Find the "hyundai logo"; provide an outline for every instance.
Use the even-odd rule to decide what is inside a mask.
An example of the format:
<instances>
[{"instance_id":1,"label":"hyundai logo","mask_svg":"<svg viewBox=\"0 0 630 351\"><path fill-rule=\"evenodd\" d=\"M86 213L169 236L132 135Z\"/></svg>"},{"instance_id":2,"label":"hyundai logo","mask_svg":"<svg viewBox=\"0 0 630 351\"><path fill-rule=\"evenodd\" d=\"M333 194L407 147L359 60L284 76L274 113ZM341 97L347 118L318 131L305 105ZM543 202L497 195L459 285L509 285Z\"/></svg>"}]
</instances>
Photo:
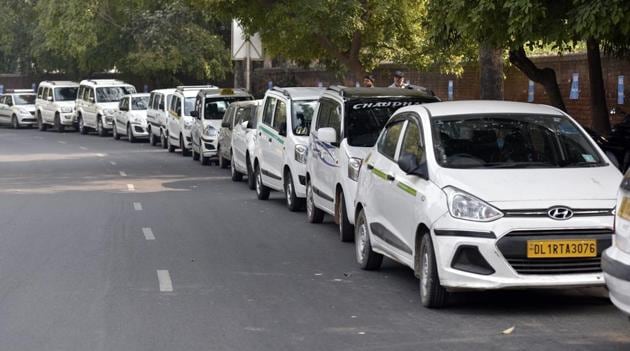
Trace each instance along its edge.
<instances>
[{"instance_id":1,"label":"hyundai logo","mask_svg":"<svg viewBox=\"0 0 630 351\"><path fill-rule=\"evenodd\" d=\"M557 220L567 220L573 217L574 213L572 209L565 207L554 207L549 209L547 213L550 218Z\"/></svg>"}]
</instances>

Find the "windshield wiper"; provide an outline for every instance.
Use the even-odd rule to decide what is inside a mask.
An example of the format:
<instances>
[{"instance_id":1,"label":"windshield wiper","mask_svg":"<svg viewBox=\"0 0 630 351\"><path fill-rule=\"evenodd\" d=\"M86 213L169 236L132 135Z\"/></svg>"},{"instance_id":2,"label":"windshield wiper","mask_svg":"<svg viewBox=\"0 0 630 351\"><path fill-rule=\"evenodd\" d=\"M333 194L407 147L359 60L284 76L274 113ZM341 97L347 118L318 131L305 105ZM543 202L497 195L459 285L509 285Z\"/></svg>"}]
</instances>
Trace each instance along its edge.
<instances>
[{"instance_id":1,"label":"windshield wiper","mask_svg":"<svg viewBox=\"0 0 630 351\"><path fill-rule=\"evenodd\" d=\"M494 169L509 168L533 168L554 167L559 167L559 165L553 163L547 162L509 162L507 163L489 163L485 164L480 168L490 168Z\"/></svg>"},{"instance_id":2,"label":"windshield wiper","mask_svg":"<svg viewBox=\"0 0 630 351\"><path fill-rule=\"evenodd\" d=\"M561 163L561 167L595 167L602 166L602 162L591 162L581 161L577 161L575 162L565 162Z\"/></svg>"}]
</instances>

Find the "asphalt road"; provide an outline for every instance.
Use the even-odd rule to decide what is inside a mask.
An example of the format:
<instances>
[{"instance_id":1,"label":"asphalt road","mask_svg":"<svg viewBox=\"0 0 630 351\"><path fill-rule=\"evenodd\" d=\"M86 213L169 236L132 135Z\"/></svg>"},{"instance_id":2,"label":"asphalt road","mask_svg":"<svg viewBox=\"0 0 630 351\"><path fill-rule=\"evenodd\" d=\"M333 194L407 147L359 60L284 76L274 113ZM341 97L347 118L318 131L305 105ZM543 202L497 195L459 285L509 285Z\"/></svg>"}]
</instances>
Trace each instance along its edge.
<instances>
[{"instance_id":1,"label":"asphalt road","mask_svg":"<svg viewBox=\"0 0 630 351\"><path fill-rule=\"evenodd\" d=\"M362 272L354 262L353 245L338 242L336 227L329 218L324 225L308 225L305 214L287 212L281 194L273 194L268 202L259 201L244 183L232 183L227 170L200 166L198 162L144 143L136 144L96 136L0 128L0 350L17 350L373 350L630 350L630 322L610 304L603 289L552 291L514 291L459 294L447 309L427 310L419 302L418 283L410 270L388 260L379 272ZM515 326L510 335L501 332Z\"/></svg>"}]
</instances>

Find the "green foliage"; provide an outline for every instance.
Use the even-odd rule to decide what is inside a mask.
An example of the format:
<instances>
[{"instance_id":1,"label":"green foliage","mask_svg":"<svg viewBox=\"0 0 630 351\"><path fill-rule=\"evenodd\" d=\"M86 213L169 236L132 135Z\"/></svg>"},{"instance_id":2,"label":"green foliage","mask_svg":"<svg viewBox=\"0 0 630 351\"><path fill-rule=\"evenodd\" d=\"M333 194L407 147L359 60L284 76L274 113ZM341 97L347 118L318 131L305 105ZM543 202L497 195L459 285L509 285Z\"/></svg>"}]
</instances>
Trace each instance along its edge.
<instances>
[{"instance_id":1,"label":"green foliage","mask_svg":"<svg viewBox=\"0 0 630 351\"><path fill-rule=\"evenodd\" d=\"M33 8L35 0L0 0L0 24L2 24L0 31L0 72L10 72L19 71L29 73L31 68L30 64L31 60L30 45L33 34L31 30L35 22L35 18Z\"/></svg>"}]
</instances>

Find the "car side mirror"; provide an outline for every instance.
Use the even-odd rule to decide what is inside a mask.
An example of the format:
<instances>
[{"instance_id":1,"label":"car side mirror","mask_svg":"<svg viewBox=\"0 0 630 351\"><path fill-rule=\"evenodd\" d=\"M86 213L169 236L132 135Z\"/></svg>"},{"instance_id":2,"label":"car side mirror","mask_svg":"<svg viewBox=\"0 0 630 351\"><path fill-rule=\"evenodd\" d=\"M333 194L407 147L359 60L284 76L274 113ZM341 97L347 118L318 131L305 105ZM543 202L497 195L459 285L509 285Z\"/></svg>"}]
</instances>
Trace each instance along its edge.
<instances>
[{"instance_id":1,"label":"car side mirror","mask_svg":"<svg viewBox=\"0 0 630 351\"><path fill-rule=\"evenodd\" d=\"M610 161L616 168L620 169L620 165L619 161L615 155L612 152L608 151L606 152L605 153L607 157L608 157Z\"/></svg>"},{"instance_id":2,"label":"car side mirror","mask_svg":"<svg viewBox=\"0 0 630 351\"><path fill-rule=\"evenodd\" d=\"M53 97L52 96L49 96L45 99L49 102L52 102L53 101Z\"/></svg>"},{"instance_id":3,"label":"car side mirror","mask_svg":"<svg viewBox=\"0 0 630 351\"><path fill-rule=\"evenodd\" d=\"M94 103L95 102L95 98L93 97L89 97L89 102Z\"/></svg>"},{"instance_id":4,"label":"car side mirror","mask_svg":"<svg viewBox=\"0 0 630 351\"><path fill-rule=\"evenodd\" d=\"M221 127L224 128L230 128L230 124L229 121L224 121L221 123Z\"/></svg>"},{"instance_id":5,"label":"car side mirror","mask_svg":"<svg viewBox=\"0 0 630 351\"><path fill-rule=\"evenodd\" d=\"M241 127L246 129L250 129L251 127L251 123L248 121L245 121L241 122Z\"/></svg>"},{"instance_id":6,"label":"car side mirror","mask_svg":"<svg viewBox=\"0 0 630 351\"><path fill-rule=\"evenodd\" d=\"M335 129L334 128L330 128L326 127L328 128L321 128L317 130L317 138L321 141L326 143L333 144L333 145L337 143L337 134Z\"/></svg>"},{"instance_id":7,"label":"car side mirror","mask_svg":"<svg viewBox=\"0 0 630 351\"><path fill-rule=\"evenodd\" d=\"M191 116L195 118L199 118L199 114L197 110L192 110L190 113Z\"/></svg>"},{"instance_id":8,"label":"car side mirror","mask_svg":"<svg viewBox=\"0 0 630 351\"><path fill-rule=\"evenodd\" d=\"M407 153L401 154L398 161L398 165L400 169L404 172L409 175L415 175L423 179L428 180L429 176L428 174L428 170L426 162L421 162L423 163L418 164L415 155Z\"/></svg>"}]
</instances>

